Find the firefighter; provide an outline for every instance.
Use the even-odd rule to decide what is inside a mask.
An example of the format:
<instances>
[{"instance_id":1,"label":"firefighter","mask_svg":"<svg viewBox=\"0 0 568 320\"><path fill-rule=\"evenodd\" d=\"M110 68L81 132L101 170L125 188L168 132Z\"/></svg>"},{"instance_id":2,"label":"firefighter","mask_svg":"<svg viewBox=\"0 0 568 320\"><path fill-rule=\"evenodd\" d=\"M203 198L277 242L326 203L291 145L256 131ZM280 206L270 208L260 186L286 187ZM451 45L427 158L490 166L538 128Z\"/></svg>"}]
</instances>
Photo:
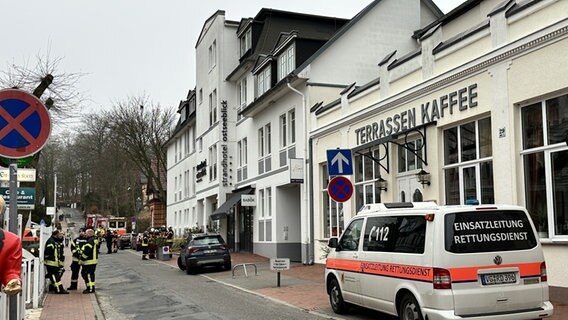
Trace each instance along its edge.
<instances>
[{"instance_id":1,"label":"firefighter","mask_svg":"<svg viewBox=\"0 0 568 320\"><path fill-rule=\"evenodd\" d=\"M52 236L47 240L44 252L44 263L46 267L46 276L50 281L49 290L57 294L69 294L69 292L65 290L61 281L61 277L64 257L62 254L63 250L63 235L57 228L52 232Z\"/></svg>"},{"instance_id":2,"label":"firefighter","mask_svg":"<svg viewBox=\"0 0 568 320\"><path fill-rule=\"evenodd\" d=\"M105 240L107 248L107 254L109 254L113 253L112 247L114 235L112 231L109 228L106 232L105 236Z\"/></svg>"},{"instance_id":3,"label":"firefighter","mask_svg":"<svg viewBox=\"0 0 568 320\"><path fill-rule=\"evenodd\" d=\"M82 268L81 273L86 285L86 289L82 292L85 294L95 293L95 273L97 261L97 242L96 242L94 230L89 229L85 231L86 241L81 248L81 266Z\"/></svg>"},{"instance_id":4,"label":"firefighter","mask_svg":"<svg viewBox=\"0 0 568 320\"><path fill-rule=\"evenodd\" d=\"M21 277L22 251L22 244L20 238L15 234L9 231L5 231L1 228L5 206L5 202L2 196L0 199L0 286L4 286L3 291L8 295L15 295L21 292L22 288Z\"/></svg>"},{"instance_id":5,"label":"firefighter","mask_svg":"<svg viewBox=\"0 0 568 320\"><path fill-rule=\"evenodd\" d=\"M141 247L142 249L142 260L148 260L147 256L148 254L148 250L149 240L148 233L149 232L145 231L142 237Z\"/></svg>"},{"instance_id":6,"label":"firefighter","mask_svg":"<svg viewBox=\"0 0 568 320\"><path fill-rule=\"evenodd\" d=\"M173 230L172 226L169 226L166 235L166 244L168 247L169 245L170 251L173 246L174 231Z\"/></svg>"},{"instance_id":7,"label":"firefighter","mask_svg":"<svg viewBox=\"0 0 568 320\"><path fill-rule=\"evenodd\" d=\"M72 254L71 272L72 272L71 278L71 282L70 287L66 290L77 290L78 280L79 276L81 267L81 249L82 245L86 242L85 231L84 227L79 229L80 232L78 237L70 241L70 247Z\"/></svg>"}]
</instances>

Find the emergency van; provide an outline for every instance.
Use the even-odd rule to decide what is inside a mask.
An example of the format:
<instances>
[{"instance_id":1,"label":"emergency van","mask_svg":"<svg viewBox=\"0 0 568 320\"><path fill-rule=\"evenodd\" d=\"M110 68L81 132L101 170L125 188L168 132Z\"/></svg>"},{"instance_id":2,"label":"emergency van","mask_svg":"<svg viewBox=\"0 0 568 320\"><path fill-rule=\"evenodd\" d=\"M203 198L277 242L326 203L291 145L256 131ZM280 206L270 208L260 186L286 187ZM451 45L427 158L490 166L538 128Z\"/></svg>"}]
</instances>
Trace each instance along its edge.
<instances>
[{"instance_id":1,"label":"emergency van","mask_svg":"<svg viewBox=\"0 0 568 320\"><path fill-rule=\"evenodd\" d=\"M326 287L332 309L339 314L346 312L350 304L361 306L398 316L404 320L422 320L453 319L486 320L495 319L506 320L539 319L549 317L553 314L553 307L549 300L546 267L542 249L533 224L526 210L522 207L506 205L438 206L434 203L415 203L372 204L364 206L350 222L340 237L330 238L328 245L330 249L326 262Z\"/></svg>"}]
</instances>

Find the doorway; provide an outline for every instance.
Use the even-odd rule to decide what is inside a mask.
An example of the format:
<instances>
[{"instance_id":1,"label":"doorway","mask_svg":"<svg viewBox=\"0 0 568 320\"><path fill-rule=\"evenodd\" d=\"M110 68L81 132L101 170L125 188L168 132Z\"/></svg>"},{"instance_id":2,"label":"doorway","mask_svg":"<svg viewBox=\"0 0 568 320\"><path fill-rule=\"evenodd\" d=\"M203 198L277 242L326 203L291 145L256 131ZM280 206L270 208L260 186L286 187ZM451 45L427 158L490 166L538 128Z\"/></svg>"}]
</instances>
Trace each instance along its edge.
<instances>
[{"instance_id":1,"label":"doorway","mask_svg":"<svg viewBox=\"0 0 568 320\"><path fill-rule=\"evenodd\" d=\"M239 251L253 252L253 234L254 218L253 207L247 206L240 206L239 223Z\"/></svg>"}]
</instances>

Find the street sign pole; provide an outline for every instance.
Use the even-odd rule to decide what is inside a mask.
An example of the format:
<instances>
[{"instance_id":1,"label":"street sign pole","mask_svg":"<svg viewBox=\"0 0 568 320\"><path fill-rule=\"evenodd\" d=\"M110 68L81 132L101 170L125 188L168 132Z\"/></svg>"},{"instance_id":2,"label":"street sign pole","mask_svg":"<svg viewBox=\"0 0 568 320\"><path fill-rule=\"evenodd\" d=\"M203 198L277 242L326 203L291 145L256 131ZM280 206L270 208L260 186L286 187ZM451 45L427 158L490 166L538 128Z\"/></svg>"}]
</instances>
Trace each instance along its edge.
<instances>
[{"instance_id":1,"label":"street sign pole","mask_svg":"<svg viewBox=\"0 0 568 320\"><path fill-rule=\"evenodd\" d=\"M10 165L10 171L9 188L10 192L9 211L9 231L20 236L17 232L18 227L17 226L18 223L17 218L17 203L18 199L17 194L17 161L14 159L12 159ZM17 296L12 294L9 298L9 320L17 320Z\"/></svg>"}]
</instances>

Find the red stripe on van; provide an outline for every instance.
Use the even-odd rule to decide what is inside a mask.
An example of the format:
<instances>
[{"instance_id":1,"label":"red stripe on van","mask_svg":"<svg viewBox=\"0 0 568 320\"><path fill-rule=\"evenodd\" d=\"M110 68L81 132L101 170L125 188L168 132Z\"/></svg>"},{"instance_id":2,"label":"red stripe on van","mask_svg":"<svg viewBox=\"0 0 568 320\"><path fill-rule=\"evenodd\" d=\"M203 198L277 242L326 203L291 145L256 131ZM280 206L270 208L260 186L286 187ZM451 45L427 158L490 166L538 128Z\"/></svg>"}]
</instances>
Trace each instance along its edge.
<instances>
[{"instance_id":1,"label":"red stripe on van","mask_svg":"<svg viewBox=\"0 0 568 320\"><path fill-rule=\"evenodd\" d=\"M450 271L452 282L456 282L477 281L478 275L479 270L501 268L508 268L515 267L519 268L520 274L521 277L536 276L540 276L541 268L541 262L534 262L532 263L516 264L498 265L480 266L461 268L448 268L449 272Z\"/></svg>"},{"instance_id":2,"label":"red stripe on van","mask_svg":"<svg viewBox=\"0 0 568 320\"><path fill-rule=\"evenodd\" d=\"M433 273L432 272L432 268L428 267L409 265L396 264L376 262L328 258L326 262L326 268L331 269L376 275L415 280L419 281L432 282Z\"/></svg>"}]
</instances>

